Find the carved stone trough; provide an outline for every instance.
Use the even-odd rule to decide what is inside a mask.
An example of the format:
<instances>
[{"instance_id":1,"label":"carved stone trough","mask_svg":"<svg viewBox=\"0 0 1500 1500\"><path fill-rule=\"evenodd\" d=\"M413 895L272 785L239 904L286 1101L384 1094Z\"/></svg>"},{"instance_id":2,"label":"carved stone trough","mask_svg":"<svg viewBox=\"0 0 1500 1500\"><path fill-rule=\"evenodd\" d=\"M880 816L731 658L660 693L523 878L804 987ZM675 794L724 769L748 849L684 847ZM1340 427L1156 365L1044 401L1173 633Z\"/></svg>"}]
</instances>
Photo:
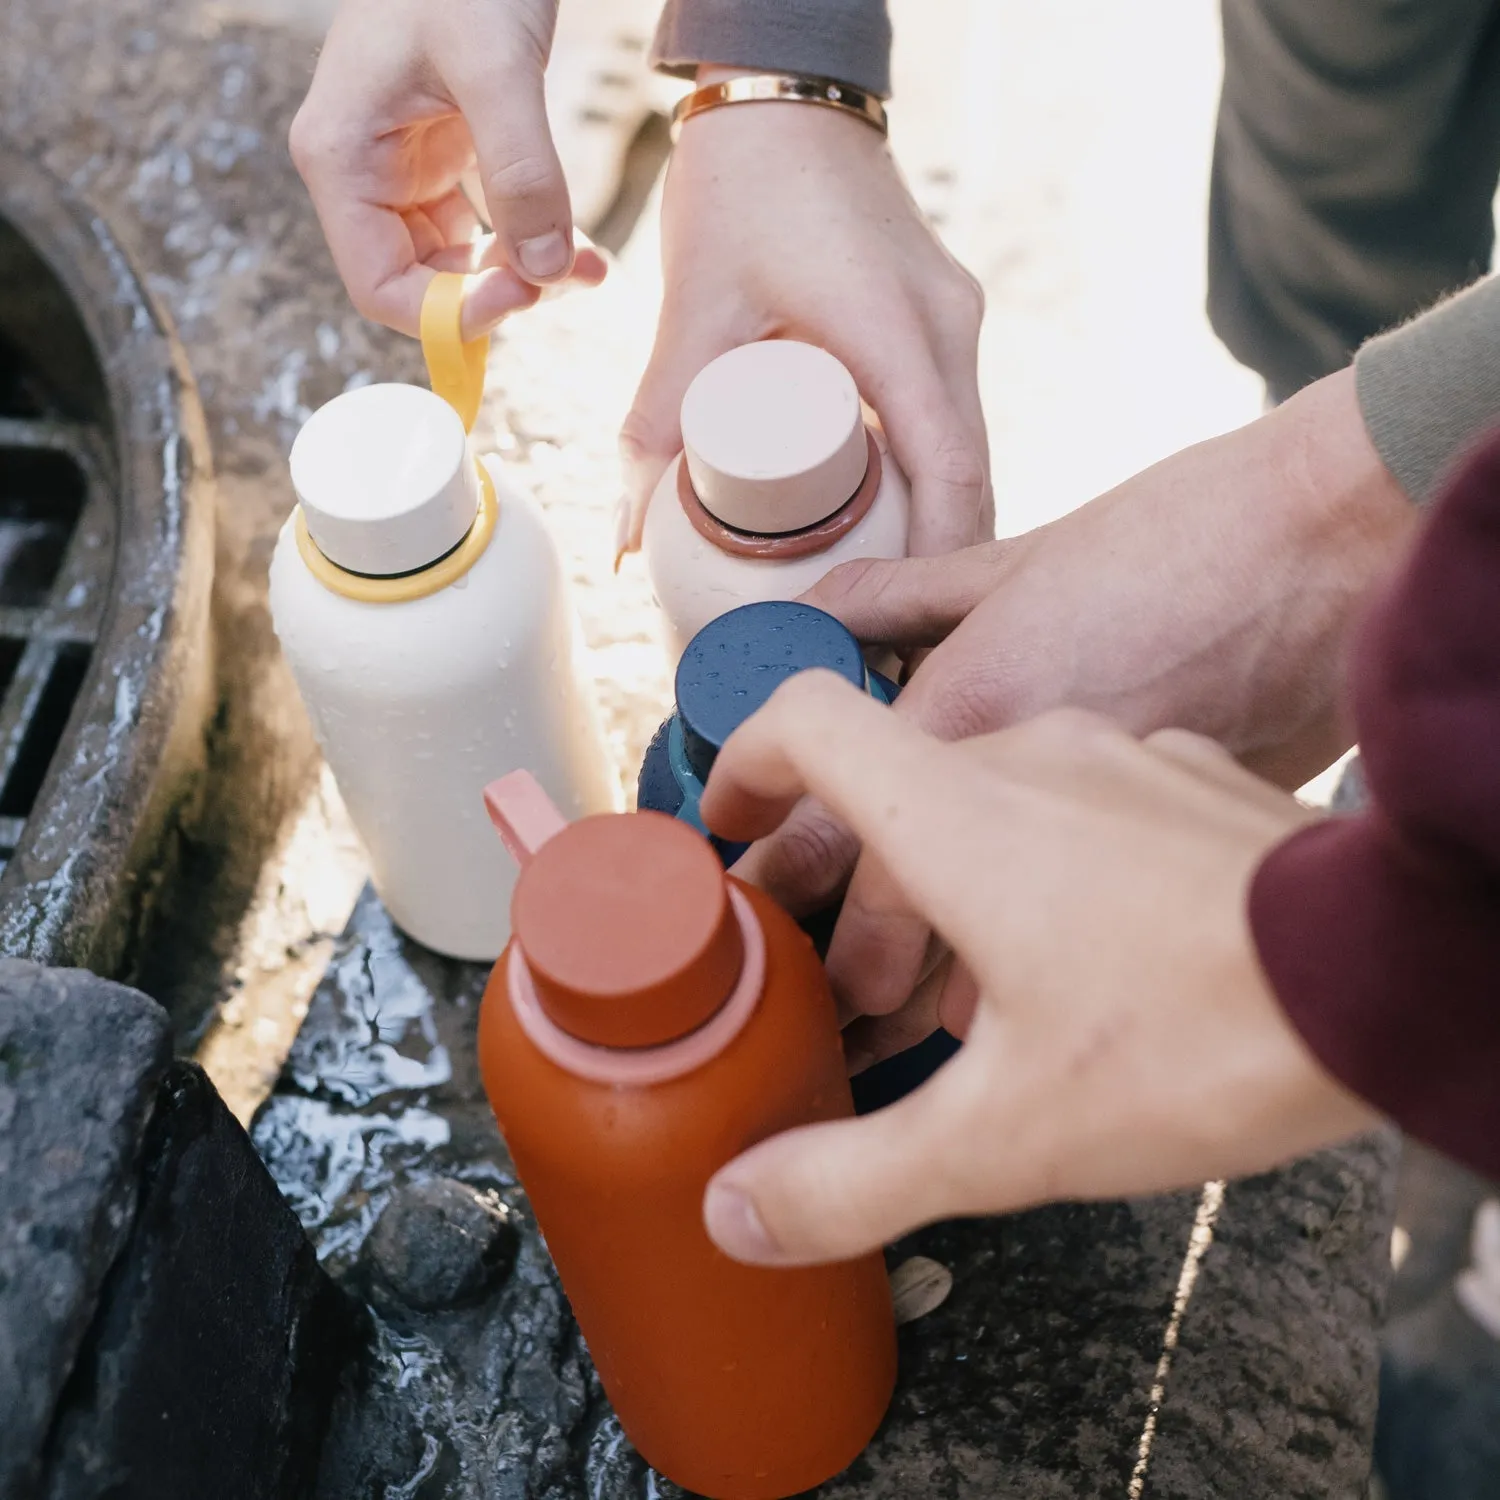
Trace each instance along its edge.
<instances>
[{"instance_id":1,"label":"carved stone trough","mask_svg":"<svg viewBox=\"0 0 1500 1500\"><path fill-rule=\"evenodd\" d=\"M0 860L0 951L115 974L128 970L151 910L152 894L171 875L173 826L188 807L203 761L204 729L213 702L208 608L213 566L213 514L204 423L180 351L109 227L25 158L0 152Z\"/></svg>"}]
</instances>

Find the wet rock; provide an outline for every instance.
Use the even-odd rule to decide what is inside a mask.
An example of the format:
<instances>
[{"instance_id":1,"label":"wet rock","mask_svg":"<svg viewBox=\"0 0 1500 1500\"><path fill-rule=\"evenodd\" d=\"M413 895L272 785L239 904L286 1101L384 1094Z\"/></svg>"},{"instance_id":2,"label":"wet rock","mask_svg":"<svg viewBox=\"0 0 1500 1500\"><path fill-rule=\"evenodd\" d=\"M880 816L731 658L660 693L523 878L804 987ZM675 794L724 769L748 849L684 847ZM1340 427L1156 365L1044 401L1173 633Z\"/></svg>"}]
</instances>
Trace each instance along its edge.
<instances>
[{"instance_id":1,"label":"wet rock","mask_svg":"<svg viewBox=\"0 0 1500 1500\"><path fill-rule=\"evenodd\" d=\"M585 1491L590 1500L636 1500L642 1491L647 1467L630 1445L613 1413L608 1413L597 1427L590 1441L584 1468Z\"/></svg>"},{"instance_id":2,"label":"wet rock","mask_svg":"<svg viewBox=\"0 0 1500 1500\"><path fill-rule=\"evenodd\" d=\"M101 1284L129 1233L135 1211L137 1159L157 1085L170 1059L169 1029L165 1012L145 997L80 970L48 970L12 959L0 961L0 1496L32 1493L43 1444L59 1396L89 1324Z\"/></svg>"},{"instance_id":3,"label":"wet rock","mask_svg":"<svg viewBox=\"0 0 1500 1500\"><path fill-rule=\"evenodd\" d=\"M239 1127L199 1067L181 1062L171 1065L160 1084L142 1152L134 1228L108 1280L48 1444L47 1500L83 1500L202 1496L222 1500L294 1500L311 1492L322 1434L342 1366L364 1334L364 1318L319 1267L311 1246Z\"/></svg>"},{"instance_id":4,"label":"wet rock","mask_svg":"<svg viewBox=\"0 0 1500 1500\"><path fill-rule=\"evenodd\" d=\"M1150 1452L1148 1493L1156 1500L1195 1500L1204 1495L1310 1500L1364 1496L1369 1471L1379 1363L1376 1338L1390 1278L1389 1243L1394 1210L1397 1143L1393 1132L1383 1131L1269 1174L1228 1185L1184 1315Z\"/></svg>"},{"instance_id":5,"label":"wet rock","mask_svg":"<svg viewBox=\"0 0 1500 1500\"><path fill-rule=\"evenodd\" d=\"M375 1288L409 1308L425 1312L454 1308L473 1302L492 1289L511 1268L516 1255L517 1233L509 1210L493 1190L479 1190L448 1178L407 1185L394 1193L366 1244L365 1253Z\"/></svg>"},{"instance_id":6,"label":"wet rock","mask_svg":"<svg viewBox=\"0 0 1500 1500\"><path fill-rule=\"evenodd\" d=\"M345 1371L337 1392L321 1454L317 1493L321 1500L368 1500L396 1494L418 1500L446 1493L442 1488L426 1488L436 1466L438 1441L424 1433L409 1403L402 1399L393 1382L382 1379L382 1364L390 1362L390 1353L373 1345Z\"/></svg>"}]
</instances>

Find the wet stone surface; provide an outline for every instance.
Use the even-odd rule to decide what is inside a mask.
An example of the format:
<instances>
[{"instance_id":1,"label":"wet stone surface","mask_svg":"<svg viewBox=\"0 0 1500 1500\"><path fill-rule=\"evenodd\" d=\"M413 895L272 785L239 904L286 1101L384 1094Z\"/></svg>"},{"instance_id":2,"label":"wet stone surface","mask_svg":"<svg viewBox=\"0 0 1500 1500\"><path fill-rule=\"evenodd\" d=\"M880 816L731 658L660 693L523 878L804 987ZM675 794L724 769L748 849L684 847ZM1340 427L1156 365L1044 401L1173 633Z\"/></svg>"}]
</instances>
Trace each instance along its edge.
<instances>
[{"instance_id":1,"label":"wet stone surface","mask_svg":"<svg viewBox=\"0 0 1500 1500\"><path fill-rule=\"evenodd\" d=\"M1224 1192L1204 1225L1204 1197L1196 1192L1131 1203L1060 1206L1003 1219L931 1226L891 1248L890 1265L925 1255L953 1272L953 1290L937 1309L901 1328L901 1379L889 1417L865 1456L818 1492L822 1500L1053 1500L1141 1494L1146 1496L1362 1494L1372 1413L1373 1331L1384 1286L1378 1250L1389 1228L1391 1145L1380 1137ZM323 1500L387 1496L489 1500L666 1500L683 1492L643 1467L615 1424L496 1130L478 1076L473 1043L485 971L440 959L402 938L367 892L317 994L279 1084L256 1118L253 1138L335 1276L375 1304L372 1342L345 1376L324 1450L318 1491ZM502 1222L489 1205L503 1205L506 1232L493 1279L478 1276L471 1230ZM412 1281L411 1252L424 1232L442 1235L469 1226ZM1172 1320L1195 1222L1200 1226L1195 1294ZM1180 1342L1162 1380L1168 1326ZM475 1282L489 1285L454 1301L447 1289ZM1322 1490L1294 1487L1316 1471Z\"/></svg>"},{"instance_id":2,"label":"wet stone surface","mask_svg":"<svg viewBox=\"0 0 1500 1500\"><path fill-rule=\"evenodd\" d=\"M445 1177L405 1185L394 1192L365 1244L363 1260L373 1299L385 1309L404 1308L430 1312L460 1307L479 1299L507 1275L515 1262L517 1233L510 1210L493 1189L481 1191Z\"/></svg>"},{"instance_id":3,"label":"wet stone surface","mask_svg":"<svg viewBox=\"0 0 1500 1500\"><path fill-rule=\"evenodd\" d=\"M198 1067L170 1059L168 1014L145 996L78 970L56 970L7 959L0 963L0 1495L9 1500L214 1496L214 1500L300 1499L309 1494L339 1372L367 1341L367 1314L322 1272L307 1238L238 1124Z\"/></svg>"},{"instance_id":4,"label":"wet stone surface","mask_svg":"<svg viewBox=\"0 0 1500 1500\"><path fill-rule=\"evenodd\" d=\"M1160 1500L1194 1500L1201 1495L1273 1495L1290 1500L1363 1497L1375 1414L1379 1360L1376 1340L1390 1277L1390 1241L1398 1144L1394 1132L1380 1132L1270 1174L1229 1185L1182 1324L1156 1433L1147 1494Z\"/></svg>"},{"instance_id":5,"label":"wet stone surface","mask_svg":"<svg viewBox=\"0 0 1500 1500\"><path fill-rule=\"evenodd\" d=\"M365 1311L331 1282L240 1127L197 1065L176 1061L162 1078L142 1146L132 1232L109 1277L48 1439L46 1500L188 1496L225 1500L300 1499L311 1495L320 1447L340 1372L365 1340Z\"/></svg>"},{"instance_id":6,"label":"wet stone surface","mask_svg":"<svg viewBox=\"0 0 1500 1500\"><path fill-rule=\"evenodd\" d=\"M25 962L0 960L0 1495L29 1494L39 1471L42 1446L65 1381L85 1336L104 1278L129 1233L135 1210L135 1172L156 1088L170 1058L167 1015L145 997L80 972L43 970Z\"/></svg>"}]
</instances>

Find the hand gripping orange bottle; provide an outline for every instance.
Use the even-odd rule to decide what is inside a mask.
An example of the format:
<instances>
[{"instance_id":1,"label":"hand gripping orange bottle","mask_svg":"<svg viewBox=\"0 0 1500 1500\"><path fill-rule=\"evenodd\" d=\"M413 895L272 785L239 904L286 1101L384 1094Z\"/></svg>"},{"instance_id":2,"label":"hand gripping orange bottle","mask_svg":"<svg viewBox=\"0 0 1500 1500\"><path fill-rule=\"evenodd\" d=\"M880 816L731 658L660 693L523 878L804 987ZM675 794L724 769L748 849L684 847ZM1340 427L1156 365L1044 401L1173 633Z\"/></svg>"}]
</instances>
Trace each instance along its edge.
<instances>
[{"instance_id":1,"label":"hand gripping orange bottle","mask_svg":"<svg viewBox=\"0 0 1500 1500\"><path fill-rule=\"evenodd\" d=\"M728 1259L709 1240L701 1214L709 1177L736 1155L778 1131L853 1114L833 1002L811 943L771 899L725 875L708 843L685 824L659 813L600 815L567 825L529 774L517 771L487 788L489 811L522 869L512 902L513 938L492 974L480 1013L479 1054L486 1090L604 1386L627 1435L654 1469L713 1500L777 1500L815 1486L845 1468L870 1440L890 1400L895 1376L895 1333L887 1278L881 1256L809 1268L752 1268Z\"/></svg>"}]
</instances>

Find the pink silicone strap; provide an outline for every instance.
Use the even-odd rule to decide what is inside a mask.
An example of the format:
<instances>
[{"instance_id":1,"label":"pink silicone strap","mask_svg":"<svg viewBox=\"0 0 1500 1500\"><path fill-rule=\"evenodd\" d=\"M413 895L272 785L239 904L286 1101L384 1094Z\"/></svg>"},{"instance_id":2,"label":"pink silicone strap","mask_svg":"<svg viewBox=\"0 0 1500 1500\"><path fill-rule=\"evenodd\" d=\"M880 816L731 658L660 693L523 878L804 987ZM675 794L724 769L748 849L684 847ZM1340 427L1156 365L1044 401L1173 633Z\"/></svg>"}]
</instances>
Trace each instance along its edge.
<instances>
[{"instance_id":1,"label":"pink silicone strap","mask_svg":"<svg viewBox=\"0 0 1500 1500\"><path fill-rule=\"evenodd\" d=\"M543 844L566 827L566 821L532 773L523 769L509 773L486 786L483 795L487 811L506 848L518 865L523 868Z\"/></svg>"}]
</instances>

